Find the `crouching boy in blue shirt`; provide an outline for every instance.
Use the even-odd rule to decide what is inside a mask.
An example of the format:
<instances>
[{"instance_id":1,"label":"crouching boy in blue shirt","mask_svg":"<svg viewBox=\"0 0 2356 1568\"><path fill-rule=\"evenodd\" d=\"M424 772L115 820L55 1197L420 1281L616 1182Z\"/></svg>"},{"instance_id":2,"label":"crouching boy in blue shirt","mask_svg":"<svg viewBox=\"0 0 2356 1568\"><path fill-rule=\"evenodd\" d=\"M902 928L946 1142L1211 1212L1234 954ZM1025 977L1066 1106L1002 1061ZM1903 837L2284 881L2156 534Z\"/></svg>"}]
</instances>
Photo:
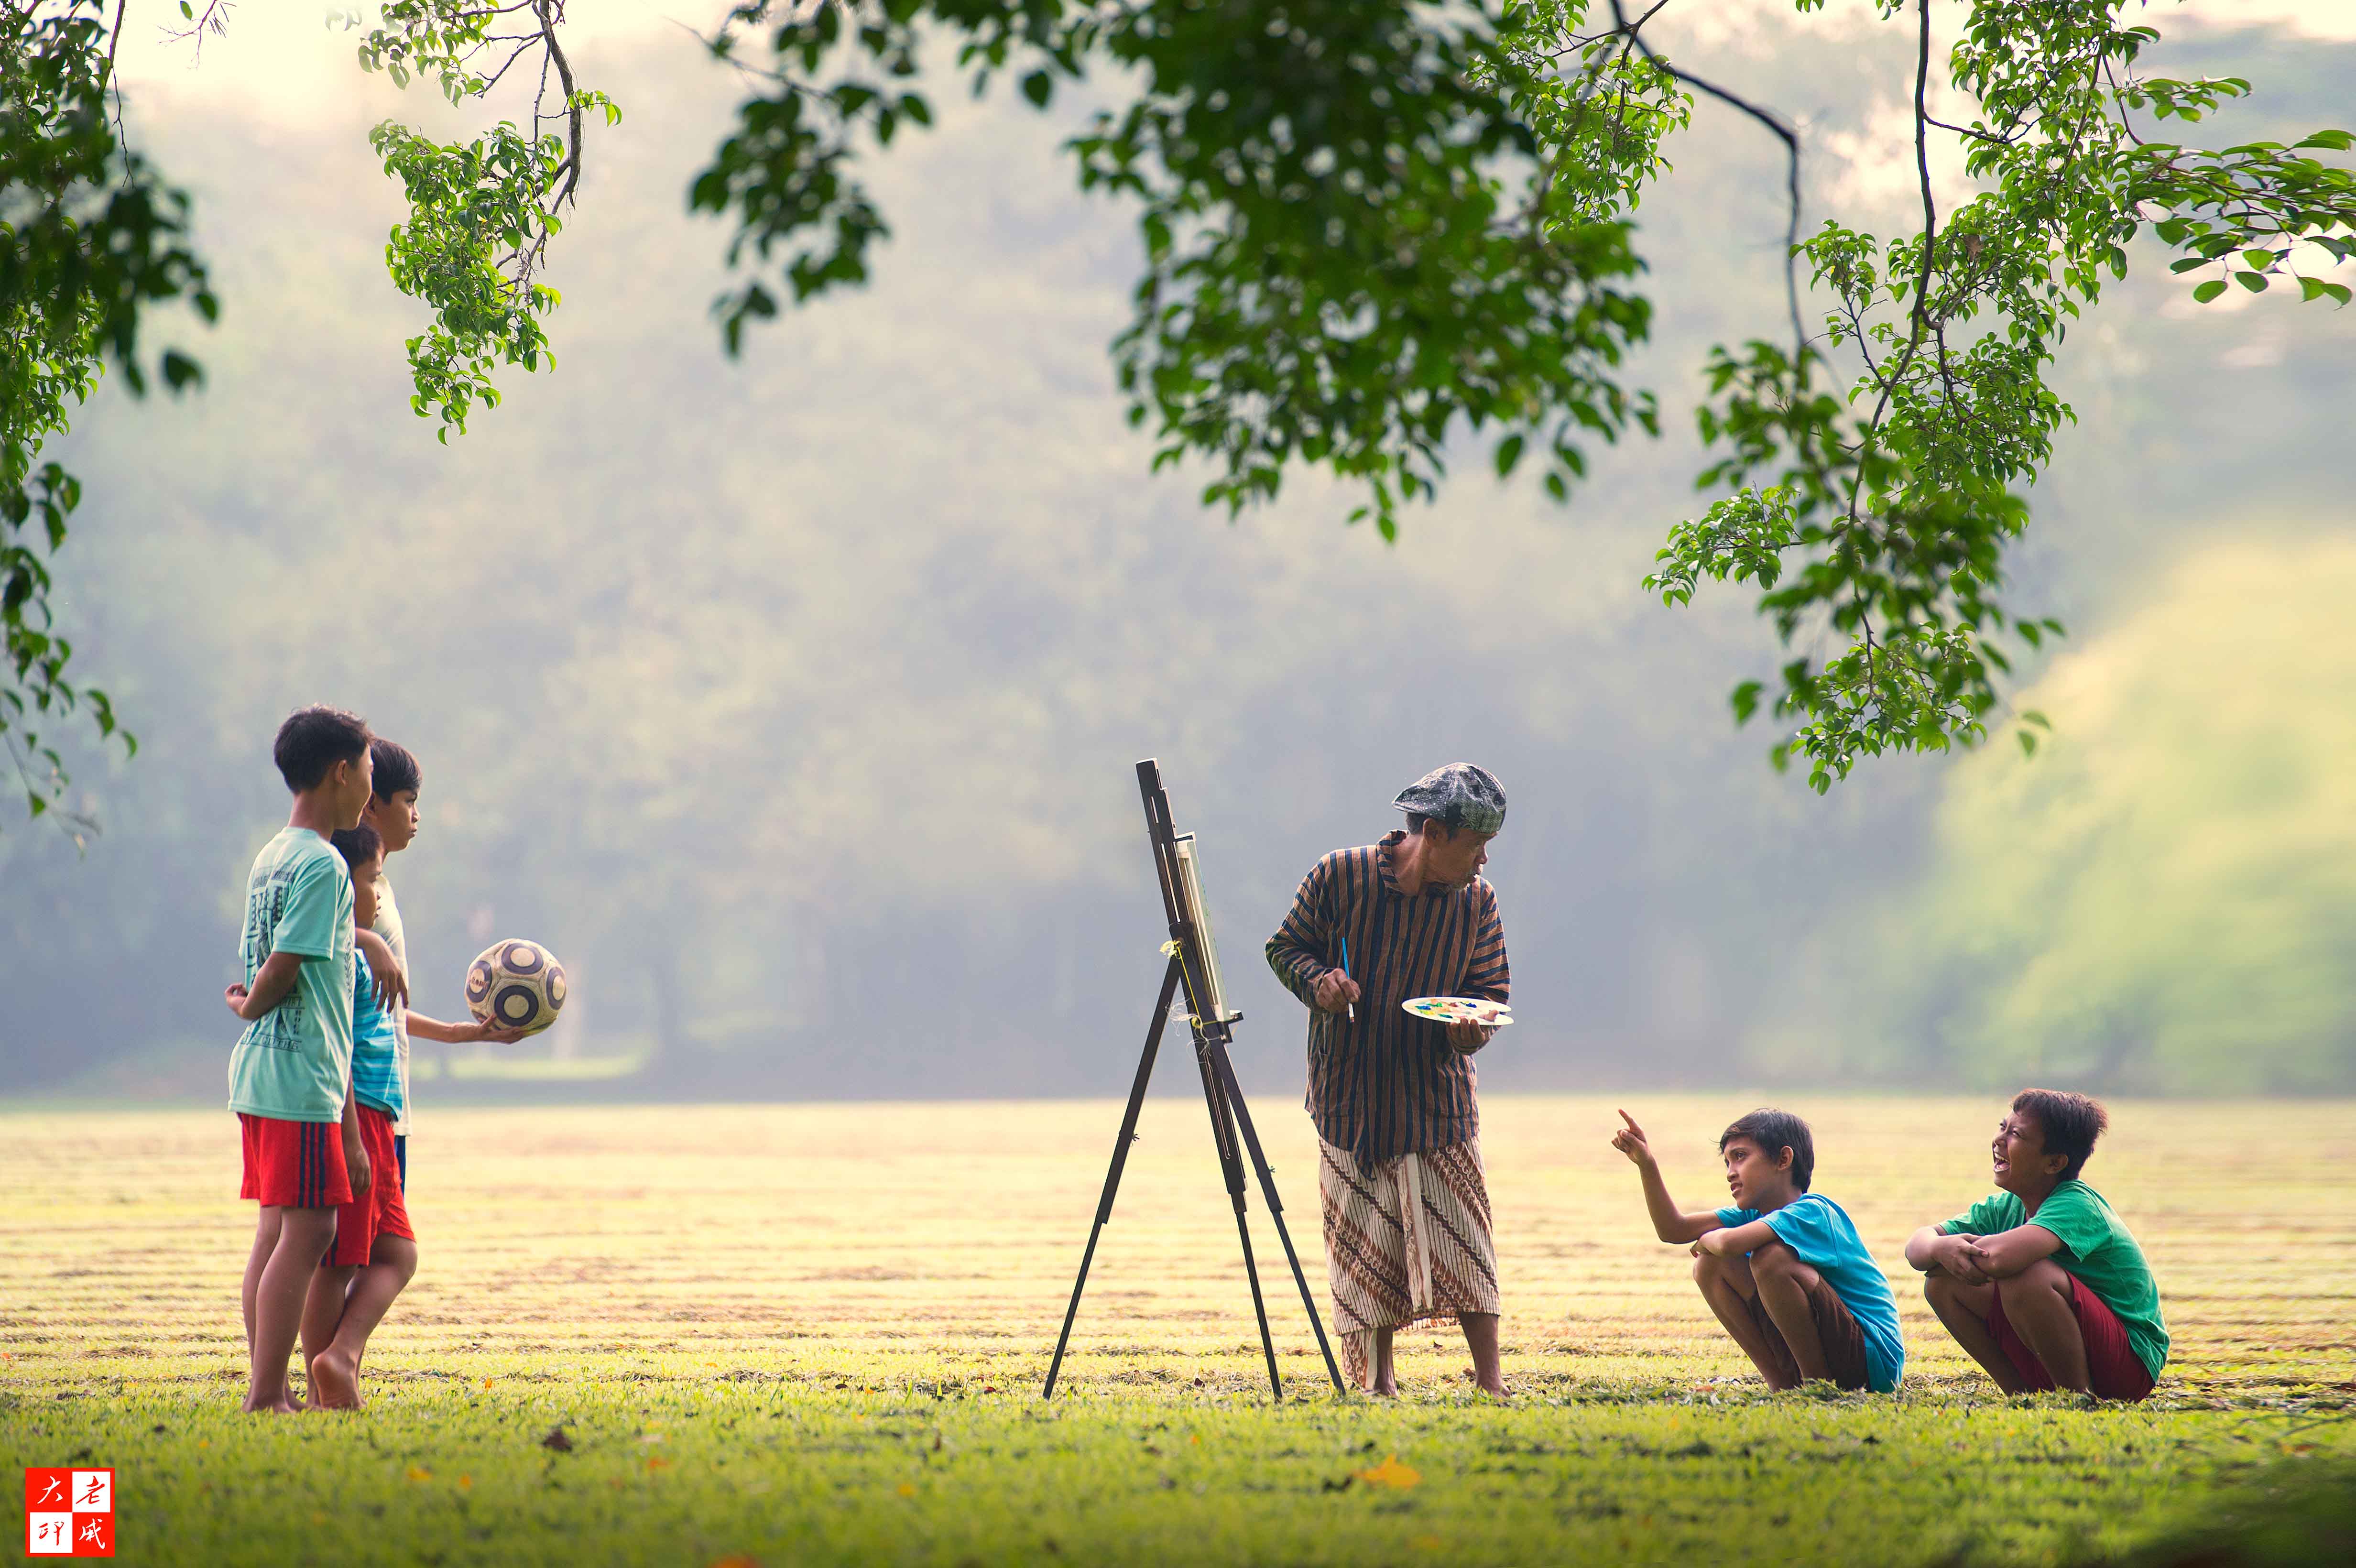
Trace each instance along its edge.
<instances>
[{"instance_id":1,"label":"crouching boy in blue shirt","mask_svg":"<svg viewBox=\"0 0 2356 1568\"><path fill-rule=\"evenodd\" d=\"M1669 1196L1644 1132L1625 1113L1612 1143L1638 1168L1650 1216L1662 1242L1693 1244L1695 1282L1726 1330L1775 1390L1795 1389L1804 1381L1828 1381L1844 1389L1892 1392L1901 1378L1904 1356L1893 1292L1845 1211L1829 1199L1808 1191L1814 1167L1813 1136L1804 1120L1788 1113L1761 1108L1732 1123L1719 1140L1732 1202L1714 1211L1681 1211Z\"/></svg>"}]
</instances>

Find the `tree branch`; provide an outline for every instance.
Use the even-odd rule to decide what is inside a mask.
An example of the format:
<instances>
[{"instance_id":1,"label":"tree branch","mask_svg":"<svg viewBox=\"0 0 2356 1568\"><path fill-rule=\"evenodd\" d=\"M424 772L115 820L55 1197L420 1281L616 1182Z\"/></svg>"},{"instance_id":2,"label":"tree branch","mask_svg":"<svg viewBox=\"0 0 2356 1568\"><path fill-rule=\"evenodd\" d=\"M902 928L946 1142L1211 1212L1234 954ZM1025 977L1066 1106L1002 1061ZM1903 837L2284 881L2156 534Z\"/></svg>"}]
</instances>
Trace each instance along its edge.
<instances>
[{"instance_id":1,"label":"tree branch","mask_svg":"<svg viewBox=\"0 0 2356 1568\"><path fill-rule=\"evenodd\" d=\"M1676 80L1697 89L1745 113L1783 141L1787 154L1788 214L1784 261L1788 310L1794 340L1794 363L1795 373L1805 357L1807 339L1800 311L1796 271L1797 236L1802 216L1801 148L1797 131L1772 112L1708 80L1671 65L1642 39L1636 29L1662 7L1657 4L1633 26L1626 17L1622 0L1612 0L1614 21L1649 61Z\"/></svg>"}]
</instances>

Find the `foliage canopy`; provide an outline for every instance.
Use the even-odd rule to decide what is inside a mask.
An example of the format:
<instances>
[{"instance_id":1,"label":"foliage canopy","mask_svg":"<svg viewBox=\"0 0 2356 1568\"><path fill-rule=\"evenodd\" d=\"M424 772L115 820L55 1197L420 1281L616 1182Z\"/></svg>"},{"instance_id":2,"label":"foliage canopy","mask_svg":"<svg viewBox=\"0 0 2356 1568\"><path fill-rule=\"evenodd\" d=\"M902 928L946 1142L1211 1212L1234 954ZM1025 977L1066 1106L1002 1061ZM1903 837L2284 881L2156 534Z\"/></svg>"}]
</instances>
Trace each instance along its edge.
<instances>
[{"instance_id":1,"label":"foliage canopy","mask_svg":"<svg viewBox=\"0 0 2356 1568\"><path fill-rule=\"evenodd\" d=\"M1628 368L1652 322L1632 218L1701 95L1729 102L1781 140L1790 159L1789 319L1711 351L1698 426L1712 448L1701 515L1671 526L1646 587L1683 605L1708 581L1749 584L1792 656L1731 694L1736 717L1773 716L1778 767L1797 756L1820 792L1868 755L1975 745L1987 735L2013 654L2062 630L2010 601L2004 562L2069 409L2049 384L2069 329L2127 269L2129 243L2148 236L2174 251L2198 301L2296 283L2304 301L2347 304L2350 288L2323 274L2356 251L2356 181L2347 131L2209 149L2159 139L2252 91L2241 78L2162 79L2138 69L2158 32L2133 20L2140 0L1970 0L1957 37L1936 39L1929 0L1876 0L1882 20L1912 31L1912 125L1920 223L1885 235L1829 219L1802 234L1797 132L1774 112L1662 57L1644 31L1665 11L1579 0L751 0L710 41L750 85L733 128L691 186L691 206L728 219L738 281L715 307L730 351L782 309L863 281L889 223L861 170L935 117L919 79L945 50L976 95L1006 78L1038 109L1083 82L1106 103L1066 145L1078 185L1133 207L1146 258L1129 325L1111 346L1130 418L1157 436L1155 464L1205 462L1205 502L1236 511L1278 496L1288 471L1319 466L1364 490L1353 517L1395 539L1408 505L1434 496L1454 451L1479 441L1501 476L1534 461L1547 493L1568 500L1594 441L1659 431L1659 405ZM432 80L455 104L535 79L529 115L451 144L389 122L372 138L412 207L386 251L394 283L434 313L410 347L416 413L461 431L503 365L549 362L543 318L559 301L538 275L585 165L584 116L619 110L576 80L562 46L562 0L386 0L359 51L364 68ZM177 246L179 203L106 123L109 31L95 0L7 0L15 74L48 59L49 112L0 122L10 253L41 326L10 325L10 364L52 364L48 392L9 400L9 475L24 470L103 353L127 367L138 308L185 293L210 313L199 261ZM145 191L146 250L84 304L72 269L39 272L17 213L38 206L70 122L82 140L73 190ZM11 532L14 710L66 699L63 644L48 640L45 571ZM1933 195L1933 149L1959 148L1976 194L1944 215ZM52 550L62 541L72 482L52 464L33 476Z\"/></svg>"}]
</instances>

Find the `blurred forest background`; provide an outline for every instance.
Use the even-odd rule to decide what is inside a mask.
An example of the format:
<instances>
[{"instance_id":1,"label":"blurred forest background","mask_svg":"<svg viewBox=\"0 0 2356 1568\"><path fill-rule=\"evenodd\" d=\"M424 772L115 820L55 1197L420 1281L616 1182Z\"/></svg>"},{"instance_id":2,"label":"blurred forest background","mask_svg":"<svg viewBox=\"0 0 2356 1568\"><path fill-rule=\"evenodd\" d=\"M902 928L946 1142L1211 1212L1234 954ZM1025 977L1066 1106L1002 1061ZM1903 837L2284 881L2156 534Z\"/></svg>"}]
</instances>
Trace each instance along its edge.
<instances>
[{"instance_id":1,"label":"blurred forest background","mask_svg":"<svg viewBox=\"0 0 2356 1568\"><path fill-rule=\"evenodd\" d=\"M1162 932L1130 764L1160 756L1183 826L1200 831L1248 1083L1297 1086L1302 1020L1258 954L1315 857L1388 830L1393 793L1438 762L1476 759L1505 781L1513 810L1490 867L1505 908L1518 1023L1482 1057L1490 1089L1756 1083L2006 1088L2025 1078L2115 1093L2348 1091L2356 1087L2356 522L2348 477L2356 314L2240 294L2198 308L2150 255L2071 340L2062 381L2076 411L2017 558L2022 608L2060 614L2072 634L2021 683L2057 732L2031 762L2006 739L1963 759L1873 763L1823 800L1766 766L1769 730L1731 726L1725 694L1777 654L1737 592L1666 611L1637 587L1700 462L1688 415L1707 345L1780 330L1781 152L1756 128L1706 101L1641 216L1659 318L1643 374L1662 393L1668 435L1609 453L1567 509L1472 461L1393 547L1342 521L1354 499L1296 482L1280 505L1230 526L1122 423L1104 346L1125 321L1136 260L1130 217L1077 195L1054 147L1079 113L937 94L944 123L872 171L897 229L871 289L758 331L732 364L710 319L723 231L684 215L684 190L741 91L659 5L573 0L574 61L627 115L594 139L581 208L554 250L557 361L444 448L409 411L401 344L420 320L383 277L382 238L402 210L365 138L389 114L440 124L427 93L398 94L307 6L245 5L200 60L158 42L125 62L134 132L192 192L224 319L194 335L209 388L184 403L101 393L66 451L90 491L58 571L62 626L142 743L135 760L80 751L74 805L103 823L86 851L15 806L0 835L0 1094L209 1099L220 1094L242 876L286 810L268 743L294 705L349 705L423 759L425 831L394 867L423 1012L459 1017L465 962L492 936L531 935L569 961L574 999L551 1036L497 1054L421 1046L426 1103L519 1094L756 1098L1105 1094L1126 1085L1160 970ZM1676 57L1804 122L1811 204L1907 222L1910 34L1854 5L1810 19L1763 0L1654 23ZM2201 139L2286 138L2356 118L2356 13L2332 3L2157 5L2158 70L2242 74L2259 89Z\"/></svg>"}]
</instances>

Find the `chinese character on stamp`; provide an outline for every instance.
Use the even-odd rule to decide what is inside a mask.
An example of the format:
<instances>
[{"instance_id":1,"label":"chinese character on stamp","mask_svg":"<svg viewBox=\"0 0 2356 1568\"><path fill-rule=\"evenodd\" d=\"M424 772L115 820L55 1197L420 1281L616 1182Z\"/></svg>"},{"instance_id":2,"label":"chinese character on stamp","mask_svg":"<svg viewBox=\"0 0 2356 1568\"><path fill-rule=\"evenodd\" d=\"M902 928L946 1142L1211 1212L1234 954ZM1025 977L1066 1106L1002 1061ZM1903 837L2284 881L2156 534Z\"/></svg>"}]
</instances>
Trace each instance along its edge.
<instances>
[{"instance_id":1,"label":"chinese character on stamp","mask_svg":"<svg viewBox=\"0 0 2356 1568\"><path fill-rule=\"evenodd\" d=\"M105 1468L38 1467L26 1469L27 1552L31 1556L113 1557L114 1553L113 1469Z\"/></svg>"}]
</instances>

